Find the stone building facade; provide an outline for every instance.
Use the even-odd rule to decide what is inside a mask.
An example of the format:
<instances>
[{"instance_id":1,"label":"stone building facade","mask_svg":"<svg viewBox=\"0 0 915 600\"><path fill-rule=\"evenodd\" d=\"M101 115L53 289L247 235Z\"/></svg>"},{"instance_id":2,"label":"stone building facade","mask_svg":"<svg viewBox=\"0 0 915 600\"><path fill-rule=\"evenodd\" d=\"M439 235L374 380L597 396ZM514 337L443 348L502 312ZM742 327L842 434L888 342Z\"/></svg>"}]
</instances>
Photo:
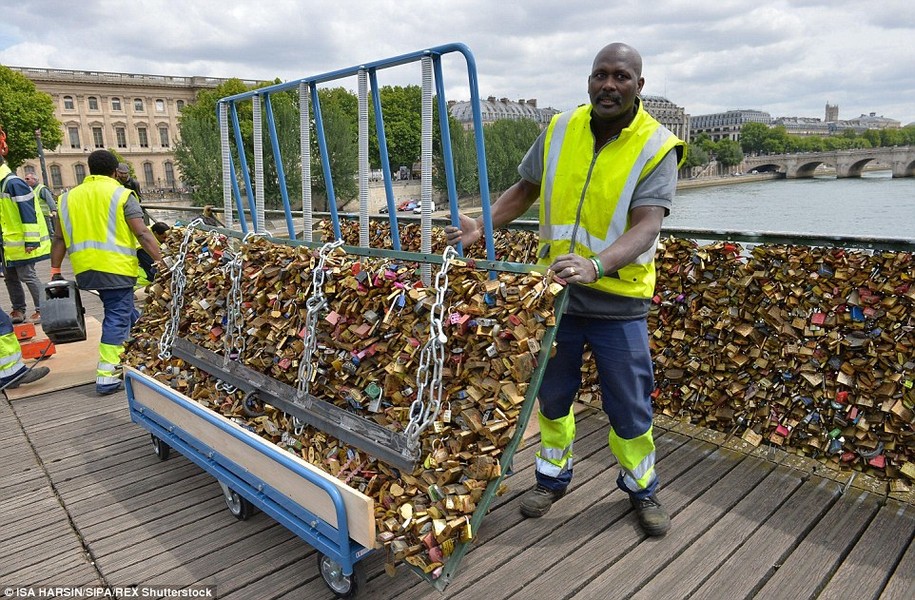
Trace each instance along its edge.
<instances>
[{"instance_id":1,"label":"stone building facade","mask_svg":"<svg viewBox=\"0 0 915 600\"><path fill-rule=\"evenodd\" d=\"M40 91L50 94L56 107L55 116L61 123L64 140L58 148L44 148L48 185L56 194L79 184L88 173L87 156L94 150L103 148L114 149L130 164L142 190L178 191L183 187L175 159L175 146L179 138L178 118L184 106L194 101L199 91L217 86L225 80L217 78L165 76L88 71L18 67L9 67L30 79ZM20 165L19 174L33 172L43 181L39 159L31 159Z\"/></svg>"},{"instance_id":2,"label":"stone building facade","mask_svg":"<svg viewBox=\"0 0 915 600\"><path fill-rule=\"evenodd\" d=\"M643 95L641 99L645 110L660 123L668 129L683 141L689 143L690 139L690 116L686 114L683 107L678 106L663 96Z\"/></svg>"},{"instance_id":3,"label":"stone building facade","mask_svg":"<svg viewBox=\"0 0 915 600\"><path fill-rule=\"evenodd\" d=\"M561 112L553 108L538 108L536 99L521 99L516 102L504 97L500 99L491 96L484 100L480 101L481 118L483 125L503 119L527 119L534 120L543 128L547 126L554 115ZM473 129L472 104L468 101L450 101L449 110L453 118L460 122L465 129Z\"/></svg>"},{"instance_id":4,"label":"stone building facade","mask_svg":"<svg viewBox=\"0 0 915 600\"><path fill-rule=\"evenodd\" d=\"M690 133L693 138L702 133L706 133L712 141L716 142L723 139L739 140L742 126L747 123L761 123L768 126L772 124L772 116L767 112L755 110L731 110L726 112L695 116L690 118Z\"/></svg>"}]
</instances>

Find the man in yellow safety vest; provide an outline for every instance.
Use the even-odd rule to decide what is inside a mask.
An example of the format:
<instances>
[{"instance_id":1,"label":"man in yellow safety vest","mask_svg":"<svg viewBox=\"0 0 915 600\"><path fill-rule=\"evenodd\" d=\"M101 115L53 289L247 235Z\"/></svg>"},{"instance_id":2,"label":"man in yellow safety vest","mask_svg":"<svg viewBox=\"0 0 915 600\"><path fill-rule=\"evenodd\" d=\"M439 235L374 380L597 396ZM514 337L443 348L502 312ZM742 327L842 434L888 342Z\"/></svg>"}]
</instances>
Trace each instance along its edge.
<instances>
[{"instance_id":1,"label":"man in yellow safety vest","mask_svg":"<svg viewBox=\"0 0 915 600\"><path fill-rule=\"evenodd\" d=\"M12 306L9 315L13 323L22 323L26 318L26 298L22 284L27 287L31 295L35 311L29 318L33 322L40 323L40 302L43 291L43 285L36 271L36 263L48 259L50 251L50 239L46 222L42 215L32 189L25 181L14 174L0 154L0 229L2 241L5 282Z\"/></svg>"},{"instance_id":2,"label":"man in yellow safety vest","mask_svg":"<svg viewBox=\"0 0 915 600\"><path fill-rule=\"evenodd\" d=\"M48 187L38 181L34 173L26 173L23 179L32 188L37 202L48 226L49 235L53 237L53 218L56 214L57 208L54 195Z\"/></svg>"},{"instance_id":3,"label":"man in yellow safety vest","mask_svg":"<svg viewBox=\"0 0 915 600\"><path fill-rule=\"evenodd\" d=\"M96 290L103 303L104 313L95 391L101 395L113 393L123 388L119 372L122 348L137 317L133 292L139 267L136 252L138 244L158 263L162 258L157 241L143 221L143 212L134 193L120 185L115 176L119 160L108 150L95 150L87 159L90 174L84 182L59 197L56 230L51 253L51 279L62 279L60 267L65 254L69 255L78 286L83 289Z\"/></svg>"},{"instance_id":4,"label":"man in yellow safety vest","mask_svg":"<svg viewBox=\"0 0 915 600\"><path fill-rule=\"evenodd\" d=\"M521 513L529 517L542 517L565 492L572 478L575 417L571 407L579 389L584 346L590 344L600 381L603 407L610 420L609 445L621 468L616 484L628 496L644 533L663 536L670 527L669 515L658 500L651 395L654 385L646 319L655 284L654 258L662 221L669 211L675 193L678 167L684 158L685 145L645 111L638 96L644 84L641 55L628 45L615 43L598 51L587 82L591 103L555 116L519 165L520 179L492 205L492 227L501 227L522 215L540 198L539 264L549 267L555 275L571 285L568 307L557 330L555 356L548 361L539 392L541 445L536 457L536 485L521 498ZM483 220L460 215L460 226L445 228L449 243L474 244L483 234Z\"/></svg>"}]
</instances>

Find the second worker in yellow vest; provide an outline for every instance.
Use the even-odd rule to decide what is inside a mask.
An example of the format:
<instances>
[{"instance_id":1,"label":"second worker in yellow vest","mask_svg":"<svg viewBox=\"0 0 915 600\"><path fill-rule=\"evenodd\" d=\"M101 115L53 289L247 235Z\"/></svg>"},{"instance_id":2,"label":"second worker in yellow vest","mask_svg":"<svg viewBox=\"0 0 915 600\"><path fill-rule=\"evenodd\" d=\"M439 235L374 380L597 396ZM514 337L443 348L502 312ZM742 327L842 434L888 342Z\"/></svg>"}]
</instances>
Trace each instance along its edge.
<instances>
[{"instance_id":1,"label":"second worker in yellow vest","mask_svg":"<svg viewBox=\"0 0 915 600\"><path fill-rule=\"evenodd\" d=\"M556 353L547 364L539 391L541 445L536 457L536 485L520 499L522 515L540 518L564 495L572 479L575 418L572 407L580 386L584 347L590 344L600 382L603 407L610 421L609 445L621 469L616 484L628 497L641 527L649 535L664 535L671 520L655 494L660 482L655 470L655 449L652 432L653 366L648 343L647 317L655 283L654 257L664 216L669 212L676 189L677 170L684 157L685 144L645 112L638 97L643 85L641 55L626 44L609 44L597 53L587 82L591 104L555 116L519 165L520 180L500 196L492 206L492 228L502 227L524 214L539 197L539 261L570 285L568 310L561 318L556 337ZM460 215L460 228L446 227L448 243L472 244L481 238L483 221Z\"/></svg>"},{"instance_id":2,"label":"second worker in yellow vest","mask_svg":"<svg viewBox=\"0 0 915 600\"><path fill-rule=\"evenodd\" d=\"M158 243L143 221L143 213L135 194L122 186L114 177L119 161L108 150L97 150L88 156L89 175L81 184L59 197L56 231L51 254L52 278L60 278L60 266L65 254L69 255L78 287L97 291L103 303L104 313L97 371L96 390L101 395L113 393L122 388L120 373L120 355L138 314L134 305L133 289L137 279L138 263L136 252L138 244L157 262L162 258Z\"/></svg>"}]
</instances>

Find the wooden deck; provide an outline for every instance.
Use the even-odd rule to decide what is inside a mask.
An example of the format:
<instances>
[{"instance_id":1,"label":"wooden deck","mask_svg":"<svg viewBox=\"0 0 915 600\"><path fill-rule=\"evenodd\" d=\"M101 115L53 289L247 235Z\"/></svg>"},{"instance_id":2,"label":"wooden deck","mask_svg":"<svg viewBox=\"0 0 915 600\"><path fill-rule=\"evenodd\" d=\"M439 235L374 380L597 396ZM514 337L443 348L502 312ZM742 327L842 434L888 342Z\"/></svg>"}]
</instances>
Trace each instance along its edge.
<instances>
[{"instance_id":1,"label":"wooden deck","mask_svg":"<svg viewBox=\"0 0 915 600\"><path fill-rule=\"evenodd\" d=\"M394 578L386 576L379 552L362 561L369 578L360 598L585 599L875 598L909 600L915 597L915 507L909 497L889 498L868 481L814 468L816 464L765 448L753 449L714 433L660 419L656 429L662 500L672 515L672 529L665 538L646 538L640 531L626 499L615 486L616 469L607 447L607 424L603 415L587 408L579 418L574 488L542 519L522 519L516 498L533 482L533 440L517 453L509 492L495 502L452 584L442 594L401 566ZM6 586L53 585L64 586L215 585L221 599L328 599L333 597L318 573L315 551L261 512L243 523L230 516L215 480L177 452L162 462L155 455L147 432L129 420L125 393L99 398L90 385L14 401L0 400L0 497L6 509L0 516L0 596ZM102 319L96 298L83 296L89 313Z\"/></svg>"}]
</instances>

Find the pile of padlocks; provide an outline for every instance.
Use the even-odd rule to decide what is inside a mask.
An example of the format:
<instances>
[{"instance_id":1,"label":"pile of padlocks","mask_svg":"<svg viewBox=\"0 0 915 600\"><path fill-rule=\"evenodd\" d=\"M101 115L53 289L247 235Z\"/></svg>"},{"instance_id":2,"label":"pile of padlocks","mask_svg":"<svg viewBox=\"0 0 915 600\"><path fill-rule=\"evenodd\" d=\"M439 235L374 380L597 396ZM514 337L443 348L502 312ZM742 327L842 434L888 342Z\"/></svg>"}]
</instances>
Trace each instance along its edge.
<instances>
[{"instance_id":1,"label":"pile of padlocks","mask_svg":"<svg viewBox=\"0 0 915 600\"><path fill-rule=\"evenodd\" d=\"M718 243L701 247L689 239L663 239L657 257L657 285L649 321L657 387L654 396L656 412L740 437L755 445L765 443L820 460L837 469L855 469L891 481L891 485L903 490L915 481L915 261L911 253L858 251L806 246L758 245L748 254L739 243ZM536 232L497 229L493 236L497 254L518 262L535 261ZM600 390L592 364L585 360L581 399L600 407ZM352 223L342 230L349 243L358 244L358 229ZM419 239L415 231L401 229L405 245ZM378 242L390 237L386 225L376 223ZM482 256L482 244L468 249L468 256Z\"/></svg>"},{"instance_id":2,"label":"pile of padlocks","mask_svg":"<svg viewBox=\"0 0 915 600\"><path fill-rule=\"evenodd\" d=\"M739 436L756 445L763 442L824 461L838 468L852 468L892 480L901 489L915 480L915 291L913 254L901 252L867 252L804 246L759 245L746 257L741 246L725 242L702 247L688 241L668 238L659 252L657 293L649 323L656 358L656 411Z\"/></svg>"},{"instance_id":3,"label":"pile of padlocks","mask_svg":"<svg viewBox=\"0 0 915 600\"><path fill-rule=\"evenodd\" d=\"M497 280L454 258L443 281L437 275L428 287L421 283L419 265L389 259L358 257L333 248L325 253L249 237L244 243L213 232L173 229L167 244L169 259L180 264L183 309L174 313L168 276L152 286L126 355L126 362L299 456L374 499L379 543L383 544L390 564L403 559L435 578L458 540L471 539L470 517L490 481L500 477L502 452L516 431L517 420L547 327L555 323L552 304L562 287L538 274L501 273ZM304 427L285 414L217 385L215 380L176 358L160 359L161 341L175 335L222 355L228 351L234 359L301 390L304 377L311 394L401 433L411 424L411 405L426 385L421 367L423 349L430 336L430 314L439 314L447 343L437 365L426 365L425 374L439 370L443 387L439 415L420 436L422 461L412 473L397 470L311 427ZM327 307L309 323L309 289L321 289ZM309 325L318 335L306 335Z\"/></svg>"}]
</instances>

